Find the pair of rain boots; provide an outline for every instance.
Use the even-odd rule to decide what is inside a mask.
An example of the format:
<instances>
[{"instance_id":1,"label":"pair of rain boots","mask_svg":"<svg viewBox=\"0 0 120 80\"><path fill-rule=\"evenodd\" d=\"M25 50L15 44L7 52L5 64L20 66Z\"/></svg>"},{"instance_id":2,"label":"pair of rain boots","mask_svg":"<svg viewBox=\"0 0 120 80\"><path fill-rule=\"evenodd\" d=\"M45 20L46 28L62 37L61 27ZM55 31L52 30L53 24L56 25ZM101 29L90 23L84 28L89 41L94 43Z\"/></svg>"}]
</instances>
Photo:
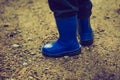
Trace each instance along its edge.
<instances>
[{"instance_id":1,"label":"pair of rain boots","mask_svg":"<svg viewBox=\"0 0 120 80\"><path fill-rule=\"evenodd\" d=\"M90 24L90 20L88 19L82 19L78 21L78 20L77 16L72 16L70 17L65 18L61 18L55 17L55 19L56 23L59 34L59 36L58 40L57 40L54 42L47 44L43 45L42 49L42 53L44 56L51 57L56 57L54 58L58 57L67 56L72 56L77 55L81 53L81 45L84 46L88 46L92 44L93 42L93 34ZM77 29L79 29L80 43L80 44L78 43L77 36L77 31L78 33Z\"/></svg>"}]
</instances>

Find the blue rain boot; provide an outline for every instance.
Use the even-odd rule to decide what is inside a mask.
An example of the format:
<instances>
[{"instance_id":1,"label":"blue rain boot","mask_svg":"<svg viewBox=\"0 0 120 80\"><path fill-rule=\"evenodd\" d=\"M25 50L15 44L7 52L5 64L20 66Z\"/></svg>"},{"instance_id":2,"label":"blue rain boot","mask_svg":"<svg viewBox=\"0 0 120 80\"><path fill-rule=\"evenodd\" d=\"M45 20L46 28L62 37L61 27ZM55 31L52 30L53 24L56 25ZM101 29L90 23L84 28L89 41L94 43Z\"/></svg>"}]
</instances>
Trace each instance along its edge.
<instances>
[{"instance_id":1,"label":"blue rain boot","mask_svg":"<svg viewBox=\"0 0 120 80\"><path fill-rule=\"evenodd\" d=\"M56 22L58 31L59 32L59 36L58 40L52 43L47 44L42 47L42 52L44 56L51 57L57 57L68 56L72 56L80 54L81 48L81 47L78 42L76 36L77 28L78 24L77 20L77 16L73 16L71 17L65 18L61 18L55 17Z\"/></svg>"},{"instance_id":2,"label":"blue rain boot","mask_svg":"<svg viewBox=\"0 0 120 80\"><path fill-rule=\"evenodd\" d=\"M82 46L89 46L93 44L93 42L94 38L92 29L90 23L90 19L88 18L84 19L80 19L79 22L79 32L80 38L80 42Z\"/></svg>"}]
</instances>

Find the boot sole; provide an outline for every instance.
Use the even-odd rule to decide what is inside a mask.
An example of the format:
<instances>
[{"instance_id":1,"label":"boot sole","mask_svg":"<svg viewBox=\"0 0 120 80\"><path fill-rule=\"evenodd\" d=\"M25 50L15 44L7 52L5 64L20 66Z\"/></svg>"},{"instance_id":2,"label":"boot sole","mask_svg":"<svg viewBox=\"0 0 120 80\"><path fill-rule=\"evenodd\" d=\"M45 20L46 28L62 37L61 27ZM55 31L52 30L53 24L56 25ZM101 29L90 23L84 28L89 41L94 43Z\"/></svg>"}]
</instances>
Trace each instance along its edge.
<instances>
[{"instance_id":1,"label":"boot sole","mask_svg":"<svg viewBox=\"0 0 120 80\"><path fill-rule=\"evenodd\" d=\"M49 55L43 52L42 51L43 55L43 56L47 57L51 57L56 58L67 56L71 57L74 56L81 54L81 47L80 49L73 51L69 51L64 53L56 54L58 55L53 54L49 54Z\"/></svg>"},{"instance_id":2,"label":"boot sole","mask_svg":"<svg viewBox=\"0 0 120 80\"><path fill-rule=\"evenodd\" d=\"M79 43L83 46L91 46L92 45L94 41L93 40L90 40L86 41L82 41Z\"/></svg>"}]
</instances>

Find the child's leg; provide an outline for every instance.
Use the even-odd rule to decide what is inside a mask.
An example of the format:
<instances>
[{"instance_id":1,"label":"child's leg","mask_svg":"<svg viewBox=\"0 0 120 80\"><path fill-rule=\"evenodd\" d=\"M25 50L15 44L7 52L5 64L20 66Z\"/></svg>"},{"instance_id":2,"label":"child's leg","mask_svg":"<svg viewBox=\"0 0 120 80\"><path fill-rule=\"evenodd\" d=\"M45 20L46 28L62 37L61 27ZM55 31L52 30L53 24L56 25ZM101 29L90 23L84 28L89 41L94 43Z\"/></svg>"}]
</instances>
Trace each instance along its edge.
<instances>
[{"instance_id":1,"label":"child's leg","mask_svg":"<svg viewBox=\"0 0 120 80\"><path fill-rule=\"evenodd\" d=\"M50 57L56 57L67 56L71 56L79 54L81 52L77 52L80 51L80 45L79 45L77 40L76 35L78 24L77 13L78 7L76 5L76 0L49 0L49 3L50 7L54 14L57 27L59 33L59 37L58 40L52 43L44 45L42 48L42 51L43 55Z\"/></svg>"},{"instance_id":2,"label":"child's leg","mask_svg":"<svg viewBox=\"0 0 120 80\"><path fill-rule=\"evenodd\" d=\"M81 19L89 18L91 16L92 12L91 9L92 11L92 4L90 0L78 0L78 5L79 9L78 14L78 18Z\"/></svg>"},{"instance_id":3,"label":"child's leg","mask_svg":"<svg viewBox=\"0 0 120 80\"><path fill-rule=\"evenodd\" d=\"M67 17L71 16L76 15L78 10L79 10L77 4L77 0L48 0L50 8L53 12L56 18L57 17Z\"/></svg>"},{"instance_id":4,"label":"child's leg","mask_svg":"<svg viewBox=\"0 0 120 80\"><path fill-rule=\"evenodd\" d=\"M92 4L90 0L78 0L79 6L78 16L79 22L79 32L81 44L84 46L88 46L92 44L93 42L93 33L90 23L90 18L92 11L91 12L92 8Z\"/></svg>"}]
</instances>

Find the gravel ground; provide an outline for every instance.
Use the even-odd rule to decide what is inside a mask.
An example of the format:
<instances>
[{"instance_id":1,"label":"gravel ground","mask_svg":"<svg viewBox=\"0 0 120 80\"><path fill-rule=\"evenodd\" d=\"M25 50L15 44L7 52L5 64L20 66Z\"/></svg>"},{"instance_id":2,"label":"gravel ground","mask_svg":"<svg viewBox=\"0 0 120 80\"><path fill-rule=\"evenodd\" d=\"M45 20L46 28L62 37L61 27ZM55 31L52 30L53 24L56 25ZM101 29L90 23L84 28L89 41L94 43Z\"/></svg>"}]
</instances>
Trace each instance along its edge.
<instances>
[{"instance_id":1,"label":"gravel ground","mask_svg":"<svg viewBox=\"0 0 120 80\"><path fill-rule=\"evenodd\" d=\"M47 2L47 0L0 0L0 80L120 80L120 1L118 0L92 0L93 4L93 13L91 17L91 24L94 31L95 39L95 41L93 45L89 47L82 47L82 54L77 56L71 57L67 57L67 56L60 58L47 58L43 56L42 57L41 50L40 50L42 45L46 43L54 41L58 38L58 34L54 20L52 12L49 9Z\"/></svg>"}]
</instances>

